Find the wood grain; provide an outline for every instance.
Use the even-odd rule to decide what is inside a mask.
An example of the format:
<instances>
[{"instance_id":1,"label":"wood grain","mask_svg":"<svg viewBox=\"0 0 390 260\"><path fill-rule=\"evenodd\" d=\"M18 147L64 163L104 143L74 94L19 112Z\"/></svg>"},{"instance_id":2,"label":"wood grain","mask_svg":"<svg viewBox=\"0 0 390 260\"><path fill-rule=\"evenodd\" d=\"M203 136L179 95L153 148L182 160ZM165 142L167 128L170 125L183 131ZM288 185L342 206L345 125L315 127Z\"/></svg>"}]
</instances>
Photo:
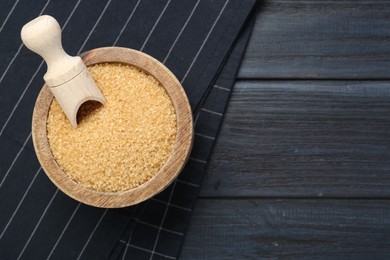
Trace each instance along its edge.
<instances>
[{"instance_id":1,"label":"wood grain","mask_svg":"<svg viewBox=\"0 0 390 260\"><path fill-rule=\"evenodd\" d=\"M255 27L239 73L240 81L236 83L227 111L194 212L181 256L184 259L390 259L390 253L390 159L390 80L390 19L390 1L326 1L260 0Z\"/></svg>"},{"instance_id":2,"label":"wood grain","mask_svg":"<svg viewBox=\"0 0 390 260\"><path fill-rule=\"evenodd\" d=\"M311 200L278 200L274 199L262 200L255 199L221 200L207 200L201 199L197 203L182 252L181 259L323 259L387 259L390 255L390 200Z\"/></svg>"},{"instance_id":3,"label":"wood grain","mask_svg":"<svg viewBox=\"0 0 390 260\"><path fill-rule=\"evenodd\" d=\"M261 78L314 78L347 79L390 78L390 14L390 2L374 0L356 1L324 1L266 0L260 2L257 14L257 19L247 51L238 76L246 79Z\"/></svg>"},{"instance_id":4,"label":"wood grain","mask_svg":"<svg viewBox=\"0 0 390 260\"><path fill-rule=\"evenodd\" d=\"M390 198L390 82L349 81L242 81L236 84L230 102L218 140L214 150L201 193L203 197L243 196L290 197L367 197Z\"/></svg>"}]
</instances>

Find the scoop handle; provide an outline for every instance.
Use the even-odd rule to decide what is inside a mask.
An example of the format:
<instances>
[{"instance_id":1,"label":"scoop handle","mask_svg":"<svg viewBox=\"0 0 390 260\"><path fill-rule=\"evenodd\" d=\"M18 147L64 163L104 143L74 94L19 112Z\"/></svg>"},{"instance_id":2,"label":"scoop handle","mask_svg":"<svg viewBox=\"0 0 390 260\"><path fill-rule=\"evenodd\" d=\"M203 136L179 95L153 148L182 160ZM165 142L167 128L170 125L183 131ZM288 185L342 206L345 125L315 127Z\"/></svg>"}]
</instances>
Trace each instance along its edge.
<instances>
[{"instance_id":1,"label":"scoop handle","mask_svg":"<svg viewBox=\"0 0 390 260\"><path fill-rule=\"evenodd\" d=\"M89 100L94 100L104 104L104 98L99 88L88 71L82 59L77 56L73 57L68 55L63 49L61 41L61 28L55 18L47 15L43 15L38 17L24 25L21 31L21 37L26 47L43 57L47 64L48 69L44 77L46 83L55 97L72 125L75 127L77 126L77 112L82 103Z\"/></svg>"},{"instance_id":2,"label":"scoop handle","mask_svg":"<svg viewBox=\"0 0 390 260\"><path fill-rule=\"evenodd\" d=\"M48 15L44 15L38 17L24 25L21 31L21 38L26 47L41 56L47 64L47 72L44 77L47 84L51 87L60 85L70 80L80 73L85 67L84 63L82 62L81 58L69 56L63 49L61 41L61 29L59 24L56 19Z\"/></svg>"}]
</instances>

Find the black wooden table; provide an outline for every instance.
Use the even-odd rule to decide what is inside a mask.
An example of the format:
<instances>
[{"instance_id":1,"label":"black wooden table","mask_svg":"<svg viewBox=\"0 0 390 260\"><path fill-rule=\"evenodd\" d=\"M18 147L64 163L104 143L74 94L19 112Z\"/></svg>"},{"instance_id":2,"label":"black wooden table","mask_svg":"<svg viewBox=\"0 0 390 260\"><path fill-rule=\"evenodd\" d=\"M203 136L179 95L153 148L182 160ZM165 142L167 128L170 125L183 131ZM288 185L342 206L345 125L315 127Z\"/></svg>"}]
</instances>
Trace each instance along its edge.
<instances>
[{"instance_id":1,"label":"black wooden table","mask_svg":"<svg viewBox=\"0 0 390 260\"><path fill-rule=\"evenodd\" d=\"M255 27L232 94L230 103L192 219L181 256L184 259L249 259L285 257L290 258L307 258L390 259L390 1L316 1L270 0L260 3Z\"/></svg>"}]
</instances>

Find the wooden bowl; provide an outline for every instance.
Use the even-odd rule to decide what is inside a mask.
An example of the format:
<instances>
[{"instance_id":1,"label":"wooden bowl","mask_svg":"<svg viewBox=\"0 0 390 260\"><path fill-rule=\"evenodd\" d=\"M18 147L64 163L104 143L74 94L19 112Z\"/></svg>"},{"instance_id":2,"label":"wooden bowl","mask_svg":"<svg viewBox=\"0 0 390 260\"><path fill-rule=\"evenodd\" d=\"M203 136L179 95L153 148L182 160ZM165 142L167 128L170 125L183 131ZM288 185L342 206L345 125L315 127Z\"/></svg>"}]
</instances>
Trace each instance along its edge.
<instances>
[{"instance_id":1,"label":"wooden bowl","mask_svg":"<svg viewBox=\"0 0 390 260\"><path fill-rule=\"evenodd\" d=\"M193 141L193 122L191 109L186 95L180 83L172 73L160 62L146 54L135 50L117 47L107 47L91 50L83 55L83 60L87 66L99 63L108 63L112 62L128 64L141 69L147 73L155 77L165 89L172 101L176 113L177 129L176 138L173 150L167 161L155 176L141 185L135 188L121 192L102 192L86 188L77 183L72 179L60 168L52 154L47 136L47 120L49 108L53 99L53 95L46 85L44 85L38 96L34 109L32 121L32 134L34 146L39 162L47 175L56 186L69 196L83 203L97 207L110 208L118 208L133 205L141 202L151 197L165 189L177 176L184 166L189 156Z\"/></svg>"}]
</instances>

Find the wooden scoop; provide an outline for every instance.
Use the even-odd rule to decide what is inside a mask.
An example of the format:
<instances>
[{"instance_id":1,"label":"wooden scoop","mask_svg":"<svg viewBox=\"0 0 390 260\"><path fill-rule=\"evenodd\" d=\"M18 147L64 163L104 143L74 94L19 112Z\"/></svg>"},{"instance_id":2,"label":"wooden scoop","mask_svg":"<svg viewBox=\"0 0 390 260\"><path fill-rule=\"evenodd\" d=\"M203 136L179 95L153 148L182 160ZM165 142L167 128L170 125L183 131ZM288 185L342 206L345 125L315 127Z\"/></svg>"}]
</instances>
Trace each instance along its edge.
<instances>
[{"instance_id":1,"label":"wooden scoop","mask_svg":"<svg viewBox=\"0 0 390 260\"><path fill-rule=\"evenodd\" d=\"M89 73L82 59L77 56L69 56L63 49L61 41L61 28L57 21L52 16L44 15L36 18L22 27L21 34L21 38L26 47L38 54L45 60L48 69L44 77L46 83L66 115L73 127L77 127L77 113L80 106L85 102L91 100L97 101L103 104L105 100L100 90Z\"/></svg>"}]
</instances>

